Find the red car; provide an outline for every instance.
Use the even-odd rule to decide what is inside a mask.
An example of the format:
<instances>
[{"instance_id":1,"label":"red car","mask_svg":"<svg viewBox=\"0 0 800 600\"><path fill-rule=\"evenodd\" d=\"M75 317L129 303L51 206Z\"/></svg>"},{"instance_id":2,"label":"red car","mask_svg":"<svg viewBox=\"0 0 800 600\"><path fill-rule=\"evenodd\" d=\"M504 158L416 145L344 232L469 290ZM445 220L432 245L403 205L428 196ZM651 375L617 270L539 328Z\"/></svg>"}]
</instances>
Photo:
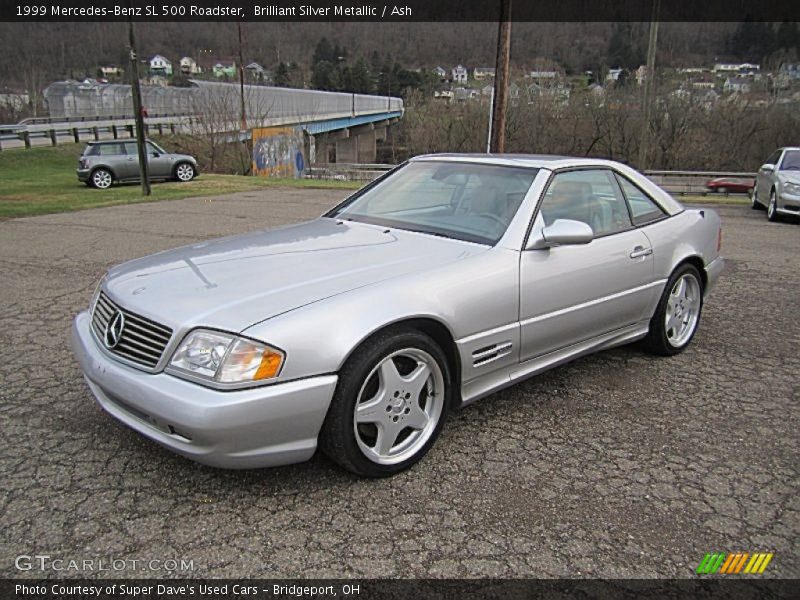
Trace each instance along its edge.
<instances>
[{"instance_id":1,"label":"red car","mask_svg":"<svg viewBox=\"0 0 800 600\"><path fill-rule=\"evenodd\" d=\"M711 180L706 183L706 187L712 192L717 192L725 194L732 193L742 193L751 194L755 185L755 179L743 178L719 177Z\"/></svg>"}]
</instances>

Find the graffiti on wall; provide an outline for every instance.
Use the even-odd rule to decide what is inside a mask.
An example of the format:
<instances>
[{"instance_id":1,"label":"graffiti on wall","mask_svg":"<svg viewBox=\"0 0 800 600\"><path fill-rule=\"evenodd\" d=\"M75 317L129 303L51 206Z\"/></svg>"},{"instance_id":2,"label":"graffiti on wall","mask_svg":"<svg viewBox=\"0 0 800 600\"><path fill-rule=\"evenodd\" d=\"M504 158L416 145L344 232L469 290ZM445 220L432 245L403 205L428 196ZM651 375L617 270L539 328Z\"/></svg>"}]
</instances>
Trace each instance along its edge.
<instances>
[{"instance_id":1,"label":"graffiti on wall","mask_svg":"<svg viewBox=\"0 0 800 600\"><path fill-rule=\"evenodd\" d=\"M271 177L296 178L301 177L305 168L304 147L304 138L302 129L290 127L267 127L253 129L253 171L255 175Z\"/></svg>"}]
</instances>

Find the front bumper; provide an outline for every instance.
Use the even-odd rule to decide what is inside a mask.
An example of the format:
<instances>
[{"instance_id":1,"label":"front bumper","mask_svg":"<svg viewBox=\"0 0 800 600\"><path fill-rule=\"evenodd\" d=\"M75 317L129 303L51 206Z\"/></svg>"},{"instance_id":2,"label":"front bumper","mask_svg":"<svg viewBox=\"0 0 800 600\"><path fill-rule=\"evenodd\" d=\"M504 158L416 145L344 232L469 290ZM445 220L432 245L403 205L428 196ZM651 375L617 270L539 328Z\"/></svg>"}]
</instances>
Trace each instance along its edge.
<instances>
[{"instance_id":1,"label":"front bumper","mask_svg":"<svg viewBox=\"0 0 800 600\"><path fill-rule=\"evenodd\" d=\"M780 208L779 212L786 214L791 214L796 215L800 214L800 194L791 193L784 189L780 197L782 206Z\"/></svg>"},{"instance_id":2,"label":"front bumper","mask_svg":"<svg viewBox=\"0 0 800 600\"><path fill-rule=\"evenodd\" d=\"M150 374L125 365L111 358L98 345L91 330L89 313L85 310L74 319L71 336L72 346L90 389L101 407L124 424L173 451L201 463L224 468L251 468L284 465L308 460L315 452L318 436L337 383L336 375L326 375L245 390L221 392L186 381L165 373Z\"/></svg>"},{"instance_id":3,"label":"front bumper","mask_svg":"<svg viewBox=\"0 0 800 600\"><path fill-rule=\"evenodd\" d=\"M80 168L76 170L76 171L78 179L80 182L85 182L89 180L89 178L91 171L90 169L84 169Z\"/></svg>"}]
</instances>

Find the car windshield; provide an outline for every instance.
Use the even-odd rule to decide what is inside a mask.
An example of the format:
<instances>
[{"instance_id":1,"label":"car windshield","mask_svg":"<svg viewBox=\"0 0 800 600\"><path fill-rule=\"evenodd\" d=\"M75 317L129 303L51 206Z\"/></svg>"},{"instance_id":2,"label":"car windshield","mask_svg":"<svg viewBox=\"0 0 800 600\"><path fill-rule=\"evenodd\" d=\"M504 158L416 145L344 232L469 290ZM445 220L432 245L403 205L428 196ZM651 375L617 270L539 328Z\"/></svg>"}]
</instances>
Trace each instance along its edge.
<instances>
[{"instance_id":1,"label":"car windshield","mask_svg":"<svg viewBox=\"0 0 800 600\"><path fill-rule=\"evenodd\" d=\"M787 151L784 156L783 160L781 164L781 170L800 170L800 151Z\"/></svg>"},{"instance_id":2,"label":"car windshield","mask_svg":"<svg viewBox=\"0 0 800 600\"><path fill-rule=\"evenodd\" d=\"M503 235L537 174L538 169L499 166L462 162L419 161L406 164L353 196L325 216L409 230L485 244L495 244Z\"/></svg>"}]
</instances>

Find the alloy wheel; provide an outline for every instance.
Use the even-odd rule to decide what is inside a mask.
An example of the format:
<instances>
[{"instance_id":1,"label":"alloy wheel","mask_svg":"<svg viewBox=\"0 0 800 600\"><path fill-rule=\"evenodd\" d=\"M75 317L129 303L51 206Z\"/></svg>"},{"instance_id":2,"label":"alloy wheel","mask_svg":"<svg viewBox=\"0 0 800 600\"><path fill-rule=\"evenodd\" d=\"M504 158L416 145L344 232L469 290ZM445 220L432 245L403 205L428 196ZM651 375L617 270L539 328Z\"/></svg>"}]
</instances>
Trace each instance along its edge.
<instances>
[{"instance_id":1,"label":"alloy wheel","mask_svg":"<svg viewBox=\"0 0 800 600\"><path fill-rule=\"evenodd\" d=\"M444 375L436 360L429 353L417 348L406 348L392 353L384 358L372 369L360 389L353 416L353 428L358 447L369 460L378 464L389 465L400 463L412 457L426 444L433 434L442 415L445 400Z\"/></svg>"},{"instance_id":2,"label":"alloy wheel","mask_svg":"<svg viewBox=\"0 0 800 600\"><path fill-rule=\"evenodd\" d=\"M687 272L676 281L668 297L665 315L665 325L664 329L669 344L676 348L683 346L692 336L698 324L701 302L701 287L695 276Z\"/></svg>"}]
</instances>

